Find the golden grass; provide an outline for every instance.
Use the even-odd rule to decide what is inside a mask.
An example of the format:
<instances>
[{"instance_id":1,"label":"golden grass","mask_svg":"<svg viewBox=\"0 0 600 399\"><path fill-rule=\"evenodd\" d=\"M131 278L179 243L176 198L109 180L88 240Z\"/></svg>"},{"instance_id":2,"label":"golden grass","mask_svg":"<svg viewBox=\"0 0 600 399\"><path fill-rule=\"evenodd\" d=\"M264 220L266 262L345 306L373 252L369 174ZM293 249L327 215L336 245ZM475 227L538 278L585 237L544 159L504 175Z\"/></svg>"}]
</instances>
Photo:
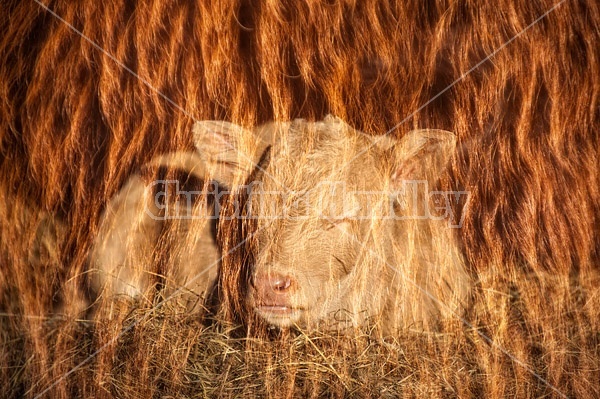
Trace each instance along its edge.
<instances>
[{"instance_id":1,"label":"golden grass","mask_svg":"<svg viewBox=\"0 0 600 399\"><path fill-rule=\"evenodd\" d=\"M467 319L449 321L438 334L403 330L394 338L377 338L376 327L333 332L282 331L259 326L246 328L196 314L187 314L185 307L169 302L155 308L124 301L120 305L119 317L107 321L99 313L94 321L79 321L56 318L38 324L46 331L43 342L48 350L47 368L35 363L29 335L13 325L15 318L1 317L3 397L34 396L52 383L59 381L44 397L108 397L131 398L160 397L259 397L272 398L295 397L407 397L448 398L560 397L595 398L600 394L600 330L598 277L581 280L520 275L510 281L494 278L481 282L474 307ZM61 380L62 375L80 364L76 371Z\"/></svg>"}]
</instances>

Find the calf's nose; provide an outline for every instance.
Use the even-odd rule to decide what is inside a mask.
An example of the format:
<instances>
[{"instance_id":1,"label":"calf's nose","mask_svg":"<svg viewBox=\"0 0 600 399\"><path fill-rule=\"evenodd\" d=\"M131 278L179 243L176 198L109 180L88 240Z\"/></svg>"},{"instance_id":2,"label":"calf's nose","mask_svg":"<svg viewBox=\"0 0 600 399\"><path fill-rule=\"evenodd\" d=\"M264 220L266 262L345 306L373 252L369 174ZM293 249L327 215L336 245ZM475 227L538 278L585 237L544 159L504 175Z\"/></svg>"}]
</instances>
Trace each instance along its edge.
<instances>
[{"instance_id":1,"label":"calf's nose","mask_svg":"<svg viewBox=\"0 0 600 399\"><path fill-rule=\"evenodd\" d=\"M276 291L284 291L291 287L291 278L288 276L284 276L277 275L270 277L268 283L271 287L271 289L275 290Z\"/></svg>"},{"instance_id":2,"label":"calf's nose","mask_svg":"<svg viewBox=\"0 0 600 399\"><path fill-rule=\"evenodd\" d=\"M295 280L290 276L277 273L273 273L271 274L260 274L255 276L253 284L257 292L258 297L267 302L279 302L288 296L295 287Z\"/></svg>"}]
</instances>

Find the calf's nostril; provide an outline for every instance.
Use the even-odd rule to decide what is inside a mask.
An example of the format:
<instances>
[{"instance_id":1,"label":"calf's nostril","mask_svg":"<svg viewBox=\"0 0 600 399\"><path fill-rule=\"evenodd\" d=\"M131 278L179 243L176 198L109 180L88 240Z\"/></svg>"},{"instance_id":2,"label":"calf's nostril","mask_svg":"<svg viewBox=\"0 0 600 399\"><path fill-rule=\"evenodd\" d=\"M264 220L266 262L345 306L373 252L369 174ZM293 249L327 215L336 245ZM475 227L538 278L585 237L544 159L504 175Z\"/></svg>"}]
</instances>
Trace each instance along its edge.
<instances>
[{"instance_id":1,"label":"calf's nostril","mask_svg":"<svg viewBox=\"0 0 600 399\"><path fill-rule=\"evenodd\" d=\"M272 286L274 290L281 291L287 290L291 285L291 279L288 277L279 277L272 280Z\"/></svg>"},{"instance_id":2,"label":"calf's nostril","mask_svg":"<svg viewBox=\"0 0 600 399\"><path fill-rule=\"evenodd\" d=\"M253 280L253 285L255 288L258 296L266 300L274 300L274 298L281 298L290 295L296 283L292 277L284 274L260 274L255 276Z\"/></svg>"}]
</instances>

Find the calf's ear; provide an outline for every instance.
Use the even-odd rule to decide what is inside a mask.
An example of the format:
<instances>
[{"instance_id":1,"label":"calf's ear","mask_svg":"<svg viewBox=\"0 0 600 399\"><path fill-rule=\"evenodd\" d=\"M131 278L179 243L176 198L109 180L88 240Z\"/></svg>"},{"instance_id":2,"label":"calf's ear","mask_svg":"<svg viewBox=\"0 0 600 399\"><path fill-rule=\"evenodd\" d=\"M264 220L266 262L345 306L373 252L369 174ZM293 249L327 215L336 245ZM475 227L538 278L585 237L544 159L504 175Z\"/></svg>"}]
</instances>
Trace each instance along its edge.
<instances>
[{"instance_id":1,"label":"calf's ear","mask_svg":"<svg viewBox=\"0 0 600 399\"><path fill-rule=\"evenodd\" d=\"M392 149L393 154L392 159L393 164L392 169L391 184L396 188L402 187L403 181L412 180L424 180L432 183L436 181L445 170L456 148L456 136L451 132L443 130L431 129L413 130L396 142Z\"/></svg>"},{"instance_id":2,"label":"calf's ear","mask_svg":"<svg viewBox=\"0 0 600 399\"><path fill-rule=\"evenodd\" d=\"M238 125L223 121L200 121L195 124L193 130L194 143L204 166L205 175L229 187L234 187L244 182L257 166L263 153L269 144L269 129L252 130L246 129Z\"/></svg>"},{"instance_id":3,"label":"calf's ear","mask_svg":"<svg viewBox=\"0 0 600 399\"><path fill-rule=\"evenodd\" d=\"M168 153L158 156L151 161L149 165L182 169L204 180L215 180L227 187L233 188L244 183L246 179L256 167L268 145L272 129L263 128L255 130L246 129L238 125L223 121L198 121L193 128L193 140L197 151Z\"/></svg>"}]
</instances>

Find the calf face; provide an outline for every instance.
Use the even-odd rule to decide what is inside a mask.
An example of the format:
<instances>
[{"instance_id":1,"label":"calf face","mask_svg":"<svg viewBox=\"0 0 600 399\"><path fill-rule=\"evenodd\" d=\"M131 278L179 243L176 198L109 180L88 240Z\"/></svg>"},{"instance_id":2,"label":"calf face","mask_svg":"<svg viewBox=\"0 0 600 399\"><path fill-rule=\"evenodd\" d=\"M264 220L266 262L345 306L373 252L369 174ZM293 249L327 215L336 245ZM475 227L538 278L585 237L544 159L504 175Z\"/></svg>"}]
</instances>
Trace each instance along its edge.
<instances>
[{"instance_id":1,"label":"calf face","mask_svg":"<svg viewBox=\"0 0 600 399\"><path fill-rule=\"evenodd\" d=\"M324 121L313 123L300 120L284 123L273 123L249 130L224 122L198 122L194 131L198 154L197 163L202 171L235 191L244 192L248 199L237 216L253 221L255 228L248 237L253 263L247 299L252 309L269 323L283 327L289 326L312 327L326 320L337 320L357 324L367 317L380 316L385 330L413 326L433 329L439 317L457 314L467 297L470 283L459 253L450 236L446 221L428 212L427 195L418 186L432 185L443 171L455 145L454 136L448 132L433 130L414 131L399 141L388 137L373 138L356 131L337 118L327 117ZM247 181L249 176L255 176L254 182Z\"/></svg>"}]
</instances>

